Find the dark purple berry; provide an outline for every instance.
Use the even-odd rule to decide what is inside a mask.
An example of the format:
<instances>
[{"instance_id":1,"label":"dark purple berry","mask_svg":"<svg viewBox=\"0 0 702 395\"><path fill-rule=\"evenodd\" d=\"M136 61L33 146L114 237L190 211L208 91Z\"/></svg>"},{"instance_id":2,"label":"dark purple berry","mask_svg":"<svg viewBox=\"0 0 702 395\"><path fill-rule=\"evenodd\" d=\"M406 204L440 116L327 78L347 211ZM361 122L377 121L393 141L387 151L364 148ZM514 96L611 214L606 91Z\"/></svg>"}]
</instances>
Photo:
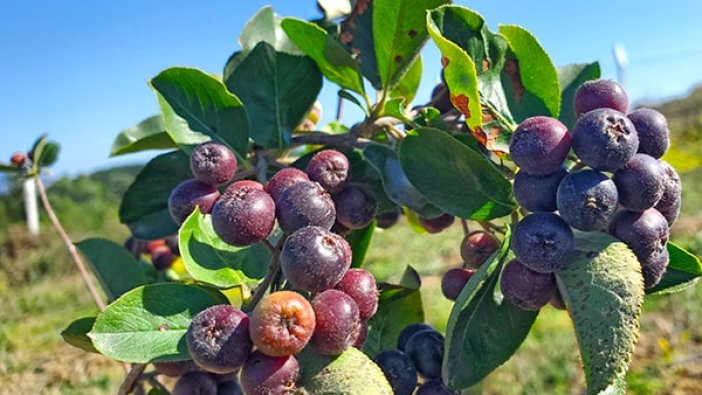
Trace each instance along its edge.
<instances>
[{"instance_id":1,"label":"dark purple berry","mask_svg":"<svg viewBox=\"0 0 702 395\"><path fill-rule=\"evenodd\" d=\"M641 211L654 207L663 195L663 168L655 158L645 154L635 154L631 160L622 168L615 172L612 179L616 186L619 196L619 203L624 207L632 210Z\"/></svg>"},{"instance_id":2,"label":"dark purple berry","mask_svg":"<svg viewBox=\"0 0 702 395\"><path fill-rule=\"evenodd\" d=\"M367 321L361 321L361 323L359 329L359 333L354 342L353 347L360 349L362 348L365 342L368 332L369 328L368 323Z\"/></svg>"},{"instance_id":3,"label":"dark purple berry","mask_svg":"<svg viewBox=\"0 0 702 395\"><path fill-rule=\"evenodd\" d=\"M395 395L411 395L417 384L417 371L413 364L411 359L403 352L394 350L388 350L379 353L373 359L383 372Z\"/></svg>"},{"instance_id":4,"label":"dark purple berry","mask_svg":"<svg viewBox=\"0 0 702 395\"><path fill-rule=\"evenodd\" d=\"M557 190L557 207L560 215L570 226L584 231L605 230L616 210L619 197L618 191L613 181L603 174L594 170L582 170L567 175L561 182Z\"/></svg>"},{"instance_id":5,"label":"dark purple berry","mask_svg":"<svg viewBox=\"0 0 702 395\"><path fill-rule=\"evenodd\" d=\"M284 190L297 183L303 181L310 181L308 175L303 171L296 168L289 167L280 170L272 176L265 187L267 191L275 201L277 200Z\"/></svg>"},{"instance_id":6,"label":"dark purple berry","mask_svg":"<svg viewBox=\"0 0 702 395\"><path fill-rule=\"evenodd\" d=\"M345 188L350 177L350 164L348 158L340 152L335 150L323 150L315 154L308 163L306 170L310 180L318 182L323 188L332 193L338 192Z\"/></svg>"},{"instance_id":7,"label":"dark purple berry","mask_svg":"<svg viewBox=\"0 0 702 395\"><path fill-rule=\"evenodd\" d=\"M315 182L307 182L301 181L284 190L276 202L276 216L280 226L283 231L289 234L305 226L318 226L329 230L333 225L336 219L336 212L334 204L331 197L320 185Z\"/></svg>"},{"instance_id":8,"label":"dark purple berry","mask_svg":"<svg viewBox=\"0 0 702 395\"><path fill-rule=\"evenodd\" d=\"M649 209L642 212L623 209L618 211L613 220L611 229L613 235L624 242L637 256L641 262L662 254L669 239L669 228L666 219L655 209Z\"/></svg>"},{"instance_id":9,"label":"dark purple berry","mask_svg":"<svg viewBox=\"0 0 702 395\"><path fill-rule=\"evenodd\" d=\"M212 211L212 224L215 232L226 243L237 246L245 246L259 242L269 235L275 223L275 205L271 197L261 188L246 181L241 181L230 184L215 205Z\"/></svg>"},{"instance_id":10,"label":"dark purple berry","mask_svg":"<svg viewBox=\"0 0 702 395\"><path fill-rule=\"evenodd\" d=\"M351 233L351 229L347 227L342 224L337 220L334 224L330 230L331 232L341 236L346 236L350 231Z\"/></svg>"},{"instance_id":11,"label":"dark purple berry","mask_svg":"<svg viewBox=\"0 0 702 395\"><path fill-rule=\"evenodd\" d=\"M659 165L661 166L663 175L662 179L663 191L661 198L655 207L666 219L669 225L672 226L679 216L681 207L681 182L680 177L673 167L668 163L664 161L659 161Z\"/></svg>"},{"instance_id":12,"label":"dark purple berry","mask_svg":"<svg viewBox=\"0 0 702 395\"><path fill-rule=\"evenodd\" d=\"M170 377L177 377L185 375L185 374L198 369L197 365L191 360L184 360L186 361L168 362L158 362L154 363L154 368L160 373Z\"/></svg>"},{"instance_id":13,"label":"dark purple berry","mask_svg":"<svg viewBox=\"0 0 702 395\"><path fill-rule=\"evenodd\" d=\"M351 229L360 229L366 227L373 219L376 213L378 206L377 200L371 195L365 192L361 187L354 185L350 185L342 191L332 196L336 210L336 217L338 222Z\"/></svg>"},{"instance_id":14,"label":"dark purple berry","mask_svg":"<svg viewBox=\"0 0 702 395\"><path fill-rule=\"evenodd\" d=\"M292 394L296 388L296 383L300 376L300 367L297 360L293 355L274 357L256 351L251 356L244 366L241 373L241 384L244 390L247 395L285 395Z\"/></svg>"},{"instance_id":15,"label":"dark purple berry","mask_svg":"<svg viewBox=\"0 0 702 395\"><path fill-rule=\"evenodd\" d=\"M173 395L217 395L217 382L209 373L195 371L186 374L177 381L171 393Z\"/></svg>"},{"instance_id":16,"label":"dark purple berry","mask_svg":"<svg viewBox=\"0 0 702 395\"><path fill-rule=\"evenodd\" d=\"M164 245L156 248L151 254L151 260L156 270L163 270L167 269L171 267L175 258L174 254L172 252L168 247Z\"/></svg>"},{"instance_id":17,"label":"dark purple berry","mask_svg":"<svg viewBox=\"0 0 702 395\"><path fill-rule=\"evenodd\" d=\"M444 337L438 332L434 330L426 330L415 333L408 341L405 348L408 356L409 356L418 372L428 379L435 379L441 377L441 368L444 350Z\"/></svg>"},{"instance_id":18,"label":"dark purple berry","mask_svg":"<svg viewBox=\"0 0 702 395\"><path fill-rule=\"evenodd\" d=\"M566 169L562 168L554 173L546 175L533 175L521 170L515 175L513 190L514 195L518 203L524 208L532 212L539 211L551 212L557 210L556 199L556 195L558 187L561 181L568 173Z\"/></svg>"},{"instance_id":19,"label":"dark purple berry","mask_svg":"<svg viewBox=\"0 0 702 395\"><path fill-rule=\"evenodd\" d=\"M623 87L614 81L610 80L595 80L588 81L579 87L574 97L574 105L576 113L578 117L592 110L603 108L610 108L626 114L628 107L628 97Z\"/></svg>"},{"instance_id":20,"label":"dark purple berry","mask_svg":"<svg viewBox=\"0 0 702 395\"><path fill-rule=\"evenodd\" d=\"M229 380L227 381L219 382L217 386L217 395L244 395L240 385L236 380Z\"/></svg>"},{"instance_id":21,"label":"dark purple berry","mask_svg":"<svg viewBox=\"0 0 702 395\"><path fill-rule=\"evenodd\" d=\"M180 256L179 243L178 236L176 235L174 236L168 237L165 241L167 246L171 251L174 255Z\"/></svg>"},{"instance_id":22,"label":"dark purple berry","mask_svg":"<svg viewBox=\"0 0 702 395\"><path fill-rule=\"evenodd\" d=\"M397 223L399 219L401 214L401 210L399 207L395 207L393 210L381 213L376 215L377 227L383 229L387 229L391 227Z\"/></svg>"},{"instance_id":23,"label":"dark purple berry","mask_svg":"<svg viewBox=\"0 0 702 395\"><path fill-rule=\"evenodd\" d=\"M331 289L323 292L314 297L311 303L315 313L316 321L315 331L311 341L312 343L319 352L326 355L337 355L353 345L360 331L360 321L358 308L354 300L349 296L343 292Z\"/></svg>"},{"instance_id":24,"label":"dark purple berry","mask_svg":"<svg viewBox=\"0 0 702 395\"><path fill-rule=\"evenodd\" d=\"M245 363L251 352L253 345L249 336L249 317L242 311L231 305L215 305L197 314L193 319L186 333L186 341L189 352L195 363L201 368L211 372L222 374L232 372L240 368Z\"/></svg>"},{"instance_id":25,"label":"dark purple berry","mask_svg":"<svg viewBox=\"0 0 702 395\"><path fill-rule=\"evenodd\" d=\"M557 288L555 278L552 274L540 273L533 270L515 259L508 263L503 270L501 280L501 290L505 298L511 303L524 310L531 311L537 311L548 303L554 294Z\"/></svg>"},{"instance_id":26,"label":"dark purple berry","mask_svg":"<svg viewBox=\"0 0 702 395\"><path fill-rule=\"evenodd\" d=\"M208 142L196 146L192 151L190 157L190 166L193 176L200 181L209 185L215 186L228 182L234 175L237 168L237 161L236 156L227 146L213 142Z\"/></svg>"},{"instance_id":27,"label":"dark purple berry","mask_svg":"<svg viewBox=\"0 0 702 395\"><path fill-rule=\"evenodd\" d=\"M429 380L420 386L417 390L416 395L455 395L459 393L450 390L439 380Z\"/></svg>"},{"instance_id":28,"label":"dark purple berry","mask_svg":"<svg viewBox=\"0 0 702 395\"><path fill-rule=\"evenodd\" d=\"M556 119L542 116L536 116L524 120L515 131L510 142L510 155L512 159L523 171L535 175L545 175L558 172L561 168L571 147L571 137L565 125Z\"/></svg>"},{"instance_id":29,"label":"dark purple berry","mask_svg":"<svg viewBox=\"0 0 702 395\"><path fill-rule=\"evenodd\" d=\"M145 241L138 240L131 235L126 241L125 239L124 245L125 249L131 253L137 258L141 256L145 251L147 244Z\"/></svg>"},{"instance_id":30,"label":"dark purple berry","mask_svg":"<svg viewBox=\"0 0 702 395\"><path fill-rule=\"evenodd\" d=\"M660 282L667 269L669 262L669 254L666 248L661 253L655 254L642 262L642 272L644 280L644 285L646 289L652 288Z\"/></svg>"},{"instance_id":31,"label":"dark purple berry","mask_svg":"<svg viewBox=\"0 0 702 395\"><path fill-rule=\"evenodd\" d=\"M557 215L549 213L533 213L522 219L516 226L511 242L511 247L518 259L529 268L540 273L551 273L565 268L569 263L575 244L573 232L565 221Z\"/></svg>"},{"instance_id":32,"label":"dark purple berry","mask_svg":"<svg viewBox=\"0 0 702 395\"><path fill-rule=\"evenodd\" d=\"M406 348L406 345L410 338L416 333L427 330L435 330L430 326L423 323L415 323L409 325L403 329L398 338L397 349L404 352Z\"/></svg>"},{"instance_id":33,"label":"dark purple berry","mask_svg":"<svg viewBox=\"0 0 702 395\"><path fill-rule=\"evenodd\" d=\"M642 108L631 112L627 116L636 128L639 138L639 145L638 152L646 154L658 159L663 156L668 149L670 144L670 134L665 116L656 110L646 108Z\"/></svg>"},{"instance_id":34,"label":"dark purple berry","mask_svg":"<svg viewBox=\"0 0 702 395\"><path fill-rule=\"evenodd\" d=\"M296 288L311 292L319 292L332 288L341 280L349 266L350 262L347 255L350 248L346 248L347 242L340 236L320 227L306 227L298 230L286 239L281 255L281 267L284 277Z\"/></svg>"},{"instance_id":35,"label":"dark purple berry","mask_svg":"<svg viewBox=\"0 0 702 395\"><path fill-rule=\"evenodd\" d=\"M555 308L561 310L566 310L566 307L565 302L560 292L557 287L556 290L553 295L549 301L550 304Z\"/></svg>"},{"instance_id":36,"label":"dark purple berry","mask_svg":"<svg viewBox=\"0 0 702 395\"><path fill-rule=\"evenodd\" d=\"M474 231L465 236L461 242L460 251L461 256L465 264L470 267L476 269L480 268L489 258L493 253L499 249L500 243L491 233L484 231Z\"/></svg>"},{"instance_id":37,"label":"dark purple berry","mask_svg":"<svg viewBox=\"0 0 702 395\"><path fill-rule=\"evenodd\" d=\"M597 170L614 172L625 165L634 155L638 151L639 141L637 131L629 119L622 113L611 109L605 108L591 111L579 118L572 130L572 148L583 163Z\"/></svg>"},{"instance_id":38,"label":"dark purple berry","mask_svg":"<svg viewBox=\"0 0 702 395\"><path fill-rule=\"evenodd\" d=\"M455 216L445 213L441 215L433 218L428 218L420 216L419 221L422 226L428 233L433 234L439 233L449 227L453 224L455 220Z\"/></svg>"},{"instance_id":39,"label":"dark purple berry","mask_svg":"<svg viewBox=\"0 0 702 395\"><path fill-rule=\"evenodd\" d=\"M379 295L375 279L371 273L363 269L349 269L334 288L348 294L357 304L359 311L359 316L361 320L366 320L372 317L375 313L378 307Z\"/></svg>"},{"instance_id":40,"label":"dark purple berry","mask_svg":"<svg viewBox=\"0 0 702 395\"><path fill-rule=\"evenodd\" d=\"M441 283L441 289L444 296L450 300L455 301L458 296L474 273L474 271L461 268L452 268L443 275Z\"/></svg>"},{"instance_id":41,"label":"dark purple berry","mask_svg":"<svg viewBox=\"0 0 702 395\"><path fill-rule=\"evenodd\" d=\"M203 214L210 213L215 203L220 196L219 191L214 187L203 183L195 179L191 179L182 182L174 188L169 197L168 202L168 206L169 212L174 221L179 225L183 223L188 216L198 207Z\"/></svg>"}]
</instances>

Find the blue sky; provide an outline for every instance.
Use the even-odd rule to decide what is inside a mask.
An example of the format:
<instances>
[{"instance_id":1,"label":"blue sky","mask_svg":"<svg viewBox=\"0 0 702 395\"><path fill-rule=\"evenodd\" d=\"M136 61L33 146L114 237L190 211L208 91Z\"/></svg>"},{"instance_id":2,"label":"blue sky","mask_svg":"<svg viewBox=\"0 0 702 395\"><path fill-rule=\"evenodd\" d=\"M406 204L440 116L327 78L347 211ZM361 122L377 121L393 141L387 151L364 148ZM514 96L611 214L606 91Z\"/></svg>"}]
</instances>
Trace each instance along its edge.
<instances>
[{"instance_id":1,"label":"blue sky","mask_svg":"<svg viewBox=\"0 0 702 395\"><path fill-rule=\"evenodd\" d=\"M178 65L195 67L219 74L228 56L237 49L237 37L246 20L264 5L272 4L278 14L309 19L320 15L312 0L264 1L253 0L203 1L78 1L0 0L0 139L0 156L5 162L13 151L26 150L39 133L47 133L62 144L63 152L53 172L74 174L113 165L147 160L153 153L140 154L114 159L108 158L111 143L118 131L158 112L157 101L145 82L164 68ZM523 25L536 35L558 65L600 60L605 78L616 78L612 54L612 44L623 43L629 54L628 90L632 101L656 100L683 95L694 85L702 81L702 1L690 0L663 3L650 1L637 2L528 0L524 1L475 0L458 2L482 13L494 30L498 23ZM431 43L425 51L425 75L417 101L424 102L437 79L440 65L438 52ZM336 98L335 88L326 82L321 97L327 120L333 115ZM347 112L345 121L355 123L354 113Z\"/></svg>"}]
</instances>

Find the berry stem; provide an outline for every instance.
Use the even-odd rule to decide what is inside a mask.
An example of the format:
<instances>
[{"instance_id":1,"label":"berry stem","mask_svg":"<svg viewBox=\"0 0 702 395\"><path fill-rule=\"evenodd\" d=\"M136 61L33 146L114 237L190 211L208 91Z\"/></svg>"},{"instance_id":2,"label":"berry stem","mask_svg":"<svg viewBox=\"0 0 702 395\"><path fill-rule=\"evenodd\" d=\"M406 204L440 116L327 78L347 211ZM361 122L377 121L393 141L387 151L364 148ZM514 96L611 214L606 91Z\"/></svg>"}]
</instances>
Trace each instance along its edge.
<instances>
[{"instance_id":1,"label":"berry stem","mask_svg":"<svg viewBox=\"0 0 702 395\"><path fill-rule=\"evenodd\" d=\"M355 134L349 133L334 135L322 132L314 132L311 133L294 136L291 141L291 145L326 145L353 148L363 148L371 142L367 139L363 138L358 138Z\"/></svg>"},{"instance_id":2,"label":"berry stem","mask_svg":"<svg viewBox=\"0 0 702 395\"><path fill-rule=\"evenodd\" d=\"M137 382L141 375L144 371L146 367L146 364L134 364L131 369L128 373L120 387L118 391L118 395L126 395L132 393Z\"/></svg>"},{"instance_id":3,"label":"berry stem","mask_svg":"<svg viewBox=\"0 0 702 395\"><path fill-rule=\"evenodd\" d=\"M461 224L463 229L464 235L466 235L470 233L470 229L469 229L467 221L465 219L461 219Z\"/></svg>"},{"instance_id":4,"label":"berry stem","mask_svg":"<svg viewBox=\"0 0 702 395\"><path fill-rule=\"evenodd\" d=\"M271 250L272 256L269 265L268 271L262 282L260 283L250 301L243 310L248 313L254 310L259 301L261 300L270 286L273 280L277 275L280 270L279 259L283 244L286 238L282 236L277 243L276 246L272 246L266 239L263 245L267 245Z\"/></svg>"}]
</instances>

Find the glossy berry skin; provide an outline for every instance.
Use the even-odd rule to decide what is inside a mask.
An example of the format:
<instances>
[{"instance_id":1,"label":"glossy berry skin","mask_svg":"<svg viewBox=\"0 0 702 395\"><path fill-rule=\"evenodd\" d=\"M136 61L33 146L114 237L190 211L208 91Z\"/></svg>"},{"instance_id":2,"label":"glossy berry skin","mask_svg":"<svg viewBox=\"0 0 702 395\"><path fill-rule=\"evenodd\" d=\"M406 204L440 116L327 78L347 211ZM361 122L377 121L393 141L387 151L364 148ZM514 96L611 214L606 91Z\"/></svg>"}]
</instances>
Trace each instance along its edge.
<instances>
[{"instance_id":1,"label":"glossy berry skin","mask_svg":"<svg viewBox=\"0 0 702 395\"><path fill-rule=\"evenodd\" d=\"M295 184L302 181L310 181L308 175L303 171L296 168L289 167L280 170L273 175L268 182L265 188L274 200L275 201L279 198L283 191Z\"/></svg>"},{"instance_id":2,"label":"glossy berry skin","mask_svg":"<svg viewBox=\"0 0 702 395\"><path fill-rule=\"evenodd\" d=\"M500 243L498 239L488 232L484 231L475 231L464 236L460 246L460 253L463 260L466 265L472 268L477 269L481 267L493 253L499 249Z\"/></svg>"},{"instance_id":3,"label":"glossy berry skin","mask_svg":"<svg viewBox=\"0 0 702 395\"><path fill-rule=\"evenodd\" d=\"M666 219L655 209L650 209L640 212L624 209L618 211L612 223L612 234L616 237L624 242L637 256L642 263L652 258L664 253L669 237L669 229Z\"/></svg>"},{"instance_id":4,"label":"glossy berry skin","mask_svg":"<svg viewBox=\"0 0 702 395\"><path fill-rule=\"evenodd\" d=\"M524 120L517 128L512 136L510 143L510 155L514 162L525 172L535 175L545 175L554 173L560 170L571 147L571 137L565 125L556 119L542 116L536 116Z\"/></svg>"},{"instance_id":5,"label":"glossy berry skin","mask_svg":"<svg viewBox=\"0 0 702 395\"><path fill-rule=\"evenodd\" d=\"M672 226L679 216L681 207L681 182L680 177L673 167L668 163L664 161L659 161L659 165L661 166L663 175L662 181L663 191L661 198L655 207L666 219L669 225Z\"/></svg>"},{"instance_id":6,"label":"glossy berry skin","mask_svg":"<svg viewBox=\"0 0 702 395\"><path fill-rule=\"evenodd\" d=\"M207 142L194 147L190 155L190 168L194 177L205 184L215 186L228 182L234 175L237 168L237 162L236 155L227 146L213 142Z\"/></svg>"},{"instance_id":7,"label":"glossy berry skin","mask_svg":"<svg viewBox=\"0 0 702 395\"><path fill-rule=\"evenodd\" d=\"M284 276L293 287L310 292L320 292L333 287L341 280L350 264L348 254L350 250L345 239L323 228L310 226L298 230L286 239L281 254L281 268Z\"/></svg>"},{"instance_id":8,"label":"glossy berry skin","mask_svg":"<svg viewBox=\"0 0 702 395\"><path fill-rule=\"evenodd\" d=\"M269 235L275 223L275 205L271 197L261 188L248 181L241 181L230 184L215 205L212 211L212 223L215 233L226 243L237 246L245 246L259 242Z\"/></svg>"},{"instance_id":9,"label":"glossy berry skin","mask_svg":"<svg viewBox=\"0 0 702 395\"><path fill-rule=\"evenodd\" d=\"M605 108L591 111L580 117L572 129L572 148L583 163L597 170L613 172L624 166L634 155L637 151L639 146L639 139L635 127L624 114L615 110Z\"/></svg>"},{"instance_id":10,"label":"glossy berry skin","mask_svg":"<svg viewBox=\"0 0 702 395\"><path fill-rule=\"evenodd\" d=\"M557 190L557 206L560 216L571 226L580 230L587 231L602 230L606 229L616 209L619 199L619 192L613 181L603 174L594 170L582 170L567 175L561 182Z\"/></svg>"},{"instance_id":11,"label":"glossy berry skin","mask_svg":"<svg viewBox=\"0 0 702 395\"><path fill-rule=\"evenodd\" d=\"M151 260L156 270L163 270L167 269L171 267L174 260L175 260L175 256L172 252L167 246L163 245L153 250L151 254Z\"/></svg>"},{"instance_id":12,"label":"glossy berry skin","mask_svg":"<svg viewBox=\"0 0 702 395\"><path fill-rule=\"evenodd\" d=\"M454 302L458 296L474 273L474 271L461 268L452 268L443 275L441 283L441 289L444 297Z\"/></svg>"},{"instance_id":13,"label":"glossy berry skin","mask_svg":"<svg viewBox=\"0 0 702 395\"><path fill-rule=\"evenodd\" d=\"M186 341L189 352L194 362L200 367L210 372L221 374L229 373L237 370L245 363L252 350L252 344L249 334L249 319L248 315L235 307L230 305L215 305L200 312L194 317L186 333Z\"/></svg>"},{"instance_id":14,"label":"glossy berry skin","mask_svg":"<svg viewBox=\"0 0 702 395\"><path fill-rule=\"evenodd\" d=\"M557 189L561 181L568 173L566 169L562 168L555 173L544 175L534 175L521 171L517 173L514 180L513 191L515 198L520 205L527 210L534 212L539 211L551 212L557 210L556 199Z\"/></svg>"},{"instance_id":15,"label":"glossy berry skin","mask_svg":"<svg viewBox=\"0 0 702 395\"><path fill-rule=\"evenodd\" d=\"M260 351L270 356L284 356L298 353L307 345L315 330L316 321L312 306L302 295L291 291L279 291L268 295L259 302L252 315L249 328L252 341Z\"/></svg>"},{"instance_id":16,"label":"glossy berry skin","mask_svg":"<svg viewBox=\"0 0 702 395\"><path fill-rule=\"evenodd\" d=\"M162 374L171 377L177 377L182 376L189 372L194 371L198 369L197 365L191 360L185 360L187 361L167 362L157 362L153 364L155 369Z\"/></svg>"},{"instance_id":17,"label":"glossy berry skin","mask_svg":"<svg viewBox=\"0 0 702 395\"><path fill-rule=\"evenodd\" d=\"M336 212L334 204L330 195L318 184L314 182L299 182L284 190L276 202L276 215L279 225L284 232L290 234L299 229L306 226L318 226L327 229L331 229L336 219Z\"/></svg>"},{"instance_id":18,"label":"glossy berry skin","mask_svg":"<svg viewBox=\"0 0 702 395\"><path fill-rule=\"evenodd\" d=\"M628 97L623 87L616 82L611 80L595 80L588 81L579 87L574 97L574 106L576 114L579 118L583 114L596 109L605 108L613 109L626 114L628 107Z\"/></svg>"},{"instance_id":19,"label":"glossy berry skin","mask_svg":"<svg viewBox=\"0 0 702 395\"><path fill-rule=\"evenodd\" d=\"M646 108L642 108L631 112L627 116L636 128L639 138L639 145L638 152L649 155L657 159L663 156L670 146L670 134L665 116L656 110Z\"/></svg>"},{"instance_id":20,"label":"glossy berry skin","mask_svg":"<svg viewBox=\"0 0 702 395\"><path fill-rule=\"evenodd\" d=\"M651 256L646 260L642 262L642 273L644 280L644 287L647 289L652 288L660 282L667 269L669 262L669 254L666 248L661 253Z\"/></svg>"},{"instance_id":21,"label":"glossy berry skin","mask_svg":"<svg viewBox=\"0 0 702 395\"><path fill-rule=\"evenodd\" d=\"M347 157L341 152L334 150L322 150L315 154L308 163L306 170L310 180L317 182L325 189L331 193L335 193L340 191L345 188L350 178L350 164Z\"/></svg>"},{"instance_id":22,"label":"glossy berry skin","mask_svg":"<svg viewBox=\"0 0 702 395\"><path fill-rule=\"evenodd\" d=\"M371 273L363 269L354 268L348 270L334 288L347 294L356 302L359 310L359 316L361 320L367 320L373 316L377 310L379 297L379 293L375 279Z\"/></svg>"},{"instance_id":23,"label":"glossy berry skin","mask_svg":"<svg viewBox=\"0 0 702 395\"><path fill-rule=\"evenodd\" d=\"M623 207L634 210L639 211L654 207L663 195L663 168L655 158L645 154L635 154L633 158L622 168L615 172L612 179L616 186L619 196L619 202Z\"/></svg>"},{"instance_id":24,"label":"glossy berry skin","mask_svg":"<svg viewBox=\"0 0 702 395\"><path fill-rule=\"evenodd\" d=\"M182 376L176 383L171 393L173 395L217 395L217 382L211 375L204 372L193 371Z\"/></svg>"},{"instance_id":25,"label":"glossy berry skin","mask_svg":"<svg viewBox=\"0 0 702 395\"><path fill-rule=\"evenodd\" d=\"M399 220L401 214L401 210L398 206L394 210L382 213L376 215L377 227L383 229L387 229L391 227L396 224Z\"/></svg>"},{"instance_id":26,"label":"glossy berry skin","mask_svg":"<svg viewBox=\"0 0 702 395\"><path fill-rule=\"evenodd\" d=\"M404 352L406 348L406 344L413 335L421 331L430 330L435 330L430 326L423 323L414 323L416 324L411 324L404 328L400 334L398 340L397 349Z\"/></svg>"},{"instance_id":27,"label":"glossy berry skin","mask_svg":"<svg viewBox=\"0 0 702 395\"><path fill-rule=\"evenodd\" d=\"M292 355L272 357L260 352L256 350L251 356L244 366L241 373L241 384L246 395L285 395L294 393L296 387L296 383L300 376L300 367L296 358Z\"/></svg>"},{"instance_id":28,"label":"glossy berry skin","mask_svg":"<svg viewBox=\"0 0 702 395\"><path fill-rule=\"evenodd\" d=\"M434 330L427 330L415 333L408 341L405 348L407 353L418 372L428 379L435 379L441 377L441 368L444 350L444 337L438 332Z\"/></svg>"},{"instance_id":29,"label":"glossy berry skin","mask_svg":"<svg viewBox=\"0 0 702 395\"><path fill-rule=\"evenodd\" d=\"M440 380L429 380L420 386L417 390L416 395L456 395L457 393L450 390L442 384Z\"/></svg>"},{"instance_id":30,"label":"glossy berry skin","mask_svg":"<svg viewBox=\"0 0 702 395\"><path fill-rule=\"evenodd\" d=\"M174 188L169 197L168 202L168 206L169 212L174 221L179 225L183 223L188 216L198 207L203 214L210 213L215 203L220 196L219 191L214 187L203 183L195 179L191 179L182 182Z\"/></svg>"},{"instance_id":31,"label":"glossy berry skin","mask_svg":"<svg viewBox=\"0 0 702 395\"><path fill-rule=\"evenodd\" d=\"M17 152L13 153L10 159L11 164L16 167L22 167L26 162L27 158L24 153L20 152Z\"/></svg>"},{"instance_id":32,"label":"glossy berry skin","mask_svg":"<svg viewBox=\"0 0 702 395\"><path fill-rule=\"evenodd\" d=\"M504 296L508 301L523 310L530 311L537 311L544 306L550 301L557 289L555 278L552 274L539 273L532 270L515 259L508 263L503 270L501 280L501 289Z\"/></svg>"},{"instance_id":33,"label":"glossy berry skin","mask_svg":"<svg viewBox=\"0 0 702 395\"><path fill-rule=\"evenodd\" d=\"M336 210L336 218L339 223L350 229L361 229L369 225L377 211L378 203L376 199L371 195L367 193L360 187L356 185L350 185L342 191L332 196Z\"/></svg>"},{"instance_id":34,"label":"glossy berry skin","mask_svg":"<svg viewBox=\"0 0 702 395\"><path fill-rule=\"evenodd\" d=\"M338 355L348 348L353 345L360 331L360 321L358 308L354 300L350 296L340 291L331 289L323 292L314 297L311 303L315 313L316 321L316 326L314 334L311 341L317 351L326 355Z\"/></svg>"},{"instance_id":35,"label":"glossy berry skin","mask_svg":"<svg viewBox=\"0 0 702 395\"><path fill-rule=\"evenodd\" d=\"M439 233L453 224L455 220L455 216L445 213L437 217L432 218L428 218L420 216L419 221L422 226L427 232L431 234L435 234Z\"/></svg>"},{"instance_id":36,"label":"glossy berry skin","mask_svg":"<svg viewBox=\"0 0 702 395\"><path fill-rule=\"evenodd\" d=\"M411 359L403 352L394 350L386 350L376 355L373 360L380 368L383 372L395 395L411 395L417 384L417 371L413 364Z\"/></svg>"},{"instance_id":37,"label":"glossy berry skin","mask_svg":"<svg viewBox=\"0 0 702 395\"><path fill-rule=\"evenodd\" d=\"M542 273L551 273L565 268L569 263L575 244L573 232L565 221L557 215L549 213L533 213L522 219L516 226L511 242L511 247L517 258L526 266L535 271Z\"/></svg>"}]
</instances>

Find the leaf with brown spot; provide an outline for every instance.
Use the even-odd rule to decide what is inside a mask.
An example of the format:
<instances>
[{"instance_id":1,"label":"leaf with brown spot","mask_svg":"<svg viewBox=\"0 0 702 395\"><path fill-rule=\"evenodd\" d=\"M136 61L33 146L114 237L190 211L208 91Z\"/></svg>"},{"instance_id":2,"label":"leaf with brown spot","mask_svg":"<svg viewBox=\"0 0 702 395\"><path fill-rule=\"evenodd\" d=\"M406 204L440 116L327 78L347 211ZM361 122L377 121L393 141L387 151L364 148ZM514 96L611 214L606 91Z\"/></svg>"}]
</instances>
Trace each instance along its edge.
<instances>
[{"instance_id":1,"label":"leaf with brown spot","mask_svg":"<svg viewBox=\"0 0 702 395\"><path fill-rule=\"evenodd\" d=\"M358 0L352 12L345 20L340 23L340 42L354 54L354 58L358 65L362 74L371 84L376 89L381 91L382 87L380 77L378 70L373 37L373 0Z\"/></svg>"}]
</instances>

